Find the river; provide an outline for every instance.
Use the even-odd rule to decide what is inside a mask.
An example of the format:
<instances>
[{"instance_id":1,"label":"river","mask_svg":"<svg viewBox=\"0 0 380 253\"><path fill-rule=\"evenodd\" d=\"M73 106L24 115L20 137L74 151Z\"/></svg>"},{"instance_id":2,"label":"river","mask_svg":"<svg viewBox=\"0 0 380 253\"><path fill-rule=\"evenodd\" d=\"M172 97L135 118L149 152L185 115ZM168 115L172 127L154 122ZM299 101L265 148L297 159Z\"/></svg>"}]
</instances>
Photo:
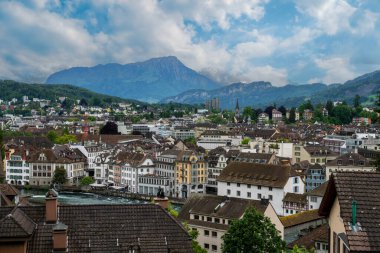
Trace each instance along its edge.
<instances>
[{"instance_id":1,"label":"river","mask_svg":"<svg viewBox=\"0 0 380 253\"><path fill-rule=\"evenodd\" d=\"M105 196L92 193L71 192L63 191L58 193L58 199L59 203L69 205L77 205L108 204L112 205L113 204L136 204L141 203L146 204L150 202L139 200L120 197ZM21 191L22 195L30 195L29 202L32 204L42 204L45 202L45 198L46 190L36 190L34 189L26 190L25 189ZM172 204L173 209L178 211L181 209L181 205Z\"/></svg>"}]
</instances>

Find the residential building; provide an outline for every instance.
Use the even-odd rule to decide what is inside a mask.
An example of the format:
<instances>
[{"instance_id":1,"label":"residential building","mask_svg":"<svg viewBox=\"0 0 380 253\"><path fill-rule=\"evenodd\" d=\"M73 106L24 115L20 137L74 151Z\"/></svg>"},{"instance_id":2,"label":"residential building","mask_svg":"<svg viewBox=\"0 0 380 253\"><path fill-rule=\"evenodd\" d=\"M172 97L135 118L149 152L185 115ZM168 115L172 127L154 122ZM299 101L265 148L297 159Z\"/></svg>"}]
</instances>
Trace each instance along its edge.
<instances>
[{"instance_id":1,"label":"residential building","mask_svg":"<svg viewBox=\"0 0 380 253\"><path fill-rule=\"evenodd\" d=\"M139 194L152 195L156 196L160 189L163 190L164 194L168 196L170 192L169 183L170 179L166 177L159 176L154 174L146 174L144 175L140 175L138 178L138 185L139 189L138 192Z\"/></svg>"},{"instance_id":2,"label":"residential building","mask_svg":"<svg viewBox=\"0 0 380 253\"><path fill-rule=\"evenodd\" d=\"M352 124L361 125L370 125L371 123L371 118L363 117L353 117L352 122Z\"/></svg>"},{"instance_id":3,"label":"residential building","mask_svg":"<svg viewBox=\"0 0 380 253\"><path fill-rule=\"evenodd\" d=\"M309 166L306 170L306 177L305 181L306 187L306 192L308 192L318 187L324 183L326 182L326 172L325 165L316 164Z\"/></svg>"},{"instance_id":4,"label":"residential building","mask_svg":"<svg viewBox=\"0 0 380 253\"><path fill-rule=\"evenodd\" d=\"M290 250L294 248L296 246L299 248L304 248L310 251L317 253L328 253L329 243L328 239L329 231L328 224L324 224L314 229L313 229L309 232L287 245L287 248Z\"/></svg>"},{"instance_id":5,"label":"residential building","mask_svg":"<svg viewBox=\"0 0 380 253\"><path fill-rule=\"evenodd\" d=\"M313 111L312 111L308 109L306 109L305 111L304 109L303 115L303 119L307 121L312 119L313 117Z\"/></svg>"},{"instance_id":6,"label":"residential building","mask_svg":"<svg viewBox=\"0 0 380 253\"><path fill-rule=\"evenodd\" d=\"M321 203L327 187L328 183L328 181L321 185L306 193L305 193L307 198L307 202L309 206L308 209L311 210L315 209L319 209Z\"/></svg>"},{"instance_id":7,"label":"residential building","mask_svg":"<svg viewBox=\"0 0 380 253\"><path fill-rule=\"evenodd\" d=\"M326 178L329 178L332 173L338 171L375 171L376 167L370 163L370 161L361 155L360 154L352 153L347 153L336 158L335 160L331 161L326 164Z\"/></svg>"},{"instance_id":8,"label":"residential building","mask_svg":"<svg viewBox=\"0 0 380 253\"><path fill-rule=\"evenodd\" d=\"M216 179L220 174L220 173L227 165L228 159L227 152L224 148L220 147L217 148L212 150L208 153L208 163L207 184L207 188L208 192L216 193L217 191L217 183Z\"/></svg>"},{"instance_id":9,"label":"residential building","mask_svg":"<svg viewBox=\"0 0 380 253\"><path fill-rule=\"evenodd\" d=\"M28 150L20 148L13 149L7 149L5 153L5 159L6 177L6 181L8 184L21 185L29 185L30 170L29 165L27 161Z\"/></svg>"},{"instance_id":10,"label":"residential building","mask_svg":"<svg viewBox=\"0 0 380 253\"><path fill-rule=\"evenodd\" d=\"M328 183L327 189L318 212L329 219L329 252L343 253L346 252L380 252L380 243L379 245L380 231L376 216L380 217L380 204L379 200L380 184L380 172L373 172L352 171L348 172L334 172Z\"/></svg>"},{"instance_id":11,"label":"residential building","mask_svg":"<svg viewBox=\"0 0 380 253\"><path fill-rule=\"evenodd\" d=\"M286 216L309 210L308 209L308 205L307 198L305 194L291 193L286 193L286 194L282 201L283 201L283 215Z\"/></svg>"},{"instance_id":12,"label":"residential building","mask_svg":"<svg viewBox=\"0 0 380 253\"><path fill-rule=\"evenodd\" d=\"M186 230L159 205L145 204L111 205L58 205L58 194L52 189L46 195L45 206L32 206L0 207L0 252L24 253L47 252L144 252L151 253L168 252L189 253L193 252L190 238Z\"/></svg>"},{"instance_id":13,"label":"residential building","mask_svg":"<svg viewBox=\"0 0 380 253\"><path fill-rule=\"evenodd\" d=\"M263 112L264 113L260 113L258 116L258 122L262 124L266 124L265 123L269 122L269 115L267 113Z\"/></svg>"},{"instance_id":14,"label":"residential building","mask_svg":"<svg viewBox=\"0 0 380 253\"><path fill-rule=\"evenodd\" d=\"M264 200L250 200L238 198L226 198L222 196L204 195L193 195L185 204L181 210L178 218L182 221L188 223L190 228L199 232L197 239L200 246L207 250L207 252L222 252L223 236L227 231L232 220L241 219L243 216L246 209L250 207L254 207L259 212L269 219L280 233L283 239L283 226L270 203Z\"/></svg>"},{"instance_id":15,"label":"residential building","mask_svg":"<svg viewBox=\"0 0 380 253\"><path fill-rule=\"evenodd\" d=\"M275 109L272 109L272 120L274 123L277 122L282 121L282 113L279 111Z\"/></svg>"},{"instance_id":16,"label":"residential building","mask_svg":"<svg viewBox=\"0 0 380 253\"><path fill-rule=\"evenodd\" d=\"M232 144L232 137L226 132L215 130L206 130L206 131L202 133L197 142L197 146L202 147L207 150L211 150L216 148L218 147L222 147L231 146Z\"/></svg>"},{"instance_id":17,"label":"residential building","mask_svg":"<svg viewBox=\"0 0 380 253\"><path fill-rule=\"evenodd\" d=\"M304 230L305 231L315 228L327 223L327 221L324 216L319 215L318 210L307 210L309 211L300 212L296 214L280 217L280 220L284 227L284 239L286 243L290 243L297 239L304 234Z\"/></svg>"},{"instance_id":18,"label":"residential building","mask_svg":"<svg viewBox=\"0 0 380 253\"><path fill-rule=\"evenodd\" d=\"M332 152L330 149L324 146L318 145L311 145L307 146L299 145L294 145L293 162L294 163L302 161L307 161L311 164L319 164L323 165L339 156L339 153Z\"/></svg>"},{"instance_id":19,"label":"residential building","mask_svg":"<svg viewBox=\"0 0 380 253\"><path fill-rule=\"evenodd\" d=\"M174 138L184 140L186 139L195 137L195 133L194 129L186 126L175 126L174 129L173 134L174 132Z\"/></svg>"},{"instance_id":20,"label":"residential building","mask_svg":"<svg viewBox=\"0 0 380 253\"><path fill-rule=\"evenodd\" d=\"M182 197L180 198L185 198L189 197L191 193L205 193L207 180L207 162L205 159L203 154L193 151L189 150L185 150L180 152L179 156L177 156L175 169L176 181L176 195Z\"/></svg>"},{"instance_id":21,"label":"residential building","mask_svg":"<svg viewBox=\"0 0 380 253\"><path fill-rule=\"evenodd\" d=\"M217 179L218 187L218 195L223 196L257 200L268 199L278 215L284 215L282 201L287 192L304 194L305 186L301 178L300 174L296 173L290 166L285 166L266 164L258 164L242 162L233 162L228 164L226 168L224 168Z\"/></svg>"},{"instance_id":22,"label":"residential building","mask_svg":"<svg viewBox=\"0 0 380 253\"><path fill-rule=\"evenodd\" d=\"M181 152L181 150L177 149L170 149L165 151L164 151L159 155L157 157L155 161L155 174L162 177L170 179L169 180L169 193L166 194L169 196L177 196L177 190L176 192L177 187L176 180L177 182L176 169L176 161ZM178 195L180 191L181 190L178 190ZM179 185L178 188L180 187Z\"/></svg>"}]
</instances>

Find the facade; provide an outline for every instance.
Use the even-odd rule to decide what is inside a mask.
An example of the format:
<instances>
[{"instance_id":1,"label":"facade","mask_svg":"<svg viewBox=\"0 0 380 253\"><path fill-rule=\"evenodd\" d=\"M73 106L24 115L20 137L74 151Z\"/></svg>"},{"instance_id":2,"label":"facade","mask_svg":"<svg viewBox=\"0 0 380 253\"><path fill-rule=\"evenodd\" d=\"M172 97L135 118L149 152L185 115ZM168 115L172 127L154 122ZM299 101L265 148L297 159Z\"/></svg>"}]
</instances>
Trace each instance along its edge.
<instances>
[{"instance_id":1,"label":"facade","mask_svg":"<svg viewBox=\"0 0 380 253\"><path fill-rule=\"evenodd\" d=\"M220 147L232 146L232 139L229 135L228 133L220 131L213 130L210 130L203 132L197 142L198 147L202 147L207 150L211 150Z\"/></svg>"},{"instance_id":2,"label":"facade","mask_svg":"<svg viewBox=\"0 0 380 253\"><path fill-rule=\"evenodd\" d=\"M314 189L326 182L326 171L325 166L323 166L319 164L314 164L307 168L306 173L306 192L312 191Z\"/></svg>"},{"instance_id":3,"label":"facade","mask_svg":"<svg viewBox=\"0 0 380 253\"><path fill-rule=\"evenodd\" d=\"M303 247L308 250L317 253L328 253L329 243L328 244L328 239L329 231L328 224L323 224L307 233L296 240L287 245L288 250L289 249L293 249L293 247L297 245L299 248Z\"/></svg>"},{"instance_id":4,"label":"facade","mask_svg":"<svg viewBox=\"0 0 380 253\"><path fill-rule=\"evenodd\" d=\"M206 189L207 177L207 162L205 159L203 154L199 154L194 151L186 150L188 151L181 151L176 161L175 171L176 179L176 196L183 198L189 197L191 193L204 193Z\"/></svg>"},{"instance_id":5,"label":"facade","mask_svg":"<svg viewBox=\"0 0 380 253\"><path fill-rule=\"evenodd\" d=\"M159 155L157 157L155 161L155 174L159 176L164 177L169 179L169 193L166 194L169 196L176 196L177 192L176 189L180 187L181 186L177 186L176 165L176 161L178 156L180 155L181 151L177 149L171 149L164 151Z\"/></svg>"},{"instance_id":6,"label":"facade","mask_svg":"<svg viewBox=\"0 0 380 253\"><path fill-rule=\"evenodd\" d=\"M272 120L273 122L277 122L282 121L282 113L279 111L275 109L273 109L272 112Z\"/></svg>"},{"instance_id":7,"label":"facade","mask_svg":"<svg viewBox=\"0 0 380 253\"><path fill-rule=\"evenodd\" d=\"M306 109L303 113L303 119L307 121L312 119L313 117L313 111L312 111L308 109Z\"/></svg>"},{"instance_id":8,"label":"facade","mask_svg":"<svg viewBox=\"0 0 380 253\"><path fill-rule=\"evenodd\" d=\"M167 195L170 193L169 182L169 178L163 177L157 175L151 174L146 174L144 175L140 175L138 178L139 181L138 186L138 193L140 194L151 195L156 196L160 189L164 191L165 195Z\"/></svg>"},{"instance_id":9,"label":"facade","mask_svg":"<svg viewBox=\"0 0 380 253\"><path fill-rule=\"evenodd\" d=\"M308 209L308 205L307 198L305 194L290 193L286 193L286 194L283 200L283 215L286 216L309 210Z\"/></svg>"},{"instance_id":10,"label":"facade","mask_svg":"<svg viewBox=\"0 0 380 253\"><path fill-rule=\"evenodd\" d=\"M260 113L258 117L258 122L263 124L267 122L269 122L269 116L268 114L263 112L264 113Z\"/></svg>"},{"instance_id":11,"label":"facade","mask_svg":"<svg viewBox=\"0 0 380 253\"><path fill-rule=\"evenodd\" d=\"M195 137L195 132L193 128L181 126L175 126L174 129L173 134L174 132L174 138L184 140L190 138Z\"/></svg>"},{"instance_id":12,"label":"facade","mask_svg":"<svg viewBox=\"0 0 380 253\"><path fill-rule=\"evenodd\" d=\"M338 157L334 160L327 163L326 166L326 178L329 178L332 173L338 171L375 171L376 167L375 166L370 164L369 160L368 160L364 157L358 154L354 153L348 153Z\"/></svg>"},{"instance_id":13,"label":"facade","mask_svg":"<svg viewBox=\"0 0 380 253\"><path fill-rule=\"evenodd\" d=\"M220 174L223 169L227 166L228 159L227 154L226 156L227 152L224 148L220 147L213 150L211 150L208 154L208 164L207 183L207 187L209 191L216 193L217 191L217 183L216 179Z\"/></svg>"},{"instance_id":14,"label":"facade","mask_svg":"<svg viewBox=\"0 0 380 253\"><path fill-rule=\"evenodd\" d=\"M319 210L320 214L328 218L329 222L329 252L339 253L352 252L380 252L379 238L380 236L380 230L375 217L379 217L380 211L379 198L378 194L380 191L380 172L356 172L339 172L333 173L328 185Z\"/></svg>"},{"instance_id":15,"label":"facade","mask_svg":"<svg viewBox=\"0 0 380 253\"><path fill-rule=\"evenodd\" d=\"M293 162L294 163L303 161L307 161L311 164L319 164L323 165L339 156L339 154L331 151L330 149L324 146L316 145L305 146L301 145L294 145Z\"/></svg>"},{"instance_id":16,"label":"facade","mask_svg":"<svg viewBox=\"0 0 380 253\"><path fill-rule=\"evenodd\" d=\"M232 162L223 170L217 179L218 189L217 196L223 196L257 200L268 199L271 204L278 215L284 215L282 201L287 192L304 194L305 186L300 175L295 172L290 166L259 164L240 162Z\"/></svg>"},{"instance_id":17,"label":"facade","mask_svg":"<svg viewBox=\"0 0 380 253\"><path fill-rule=\"evenodd\" d=\"M188 223L190 228L198 231L199 234L197 238L199 245L207 250L207 252L222 252L223 235L225 234L228 229L229 225L232 220L239 219L243 217L245 209L249 207L253 207L262 214L270 219L280 233L283 239L283 227L272 206L268 201L250 200L235 198L226 198L221 196L205 195L193 195L184 205L179 215L180 220ZM235 207L239 205L239 209Z\"/></svg>"},{"instance_id":18,"label":"facade","mask_svg":"<svg viewBox=\"0 0 380 253\"><path fill-rule=\"evenodd\" d=\"M26 150L21 149L17 149L15 150L9 150L7 151L5 156L6 172L6 179L7 183L17 185L28 185L29 183L30 172L29 169L29 165L26 158L27 152Z\"/></svg>"},{"instance_id":19,"label":"facade","mask_svg":"<svg viewBox=\"0 0 380 253\"><path fill-rule=\"evenodd\" d=\"M328 183L329 182L326 182L321 185L306 193L307 200L308 206L309 204L308 209L311 210L315 209L319 209L321 203L327 187Z\"/></svg>"}]
</instances>

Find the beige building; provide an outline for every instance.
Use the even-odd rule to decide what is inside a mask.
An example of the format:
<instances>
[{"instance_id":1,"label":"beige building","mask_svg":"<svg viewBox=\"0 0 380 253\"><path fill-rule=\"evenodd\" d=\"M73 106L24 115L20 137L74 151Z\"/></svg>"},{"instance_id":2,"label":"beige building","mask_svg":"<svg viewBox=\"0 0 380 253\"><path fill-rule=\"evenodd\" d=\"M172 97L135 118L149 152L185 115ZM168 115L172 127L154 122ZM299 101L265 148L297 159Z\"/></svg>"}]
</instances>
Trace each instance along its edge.
<instances>
[{"instance_id":1,"label":"beige building","mask_svg":"<svg viewBox=\"0 0 380 253\"><path fill-rule=\"evenodd\" d=\"M354 153L348 153L338 157L332 161L328 162L326 165L326 178L328 179L333 172L342 171L375 171L376 167L370 164L369 160L362 156L362 155Z\"/></svg>"},{"instance_id":2,"label":"beige building","mask_svg":"<svg viewBox=\"0 0 380 253\"><path fill-rule=\"evenodd\" d=\"M308 161L311 164L319 164L323 165L330 161L331 161L338 157L340 155L337 153L333 152L328 148L324 146L316 145L305 146L301 145L294 145L293 154L293 163L304 161Z\"/></svg>"},{"instance_id":3,"label":"beige building","mask_svg":"<svg viewBox=\"0 0 380 253\"><path fill-rule=\"evenodd\" d=\"M234 220L242 218L246 209L249 207L253 207L270 219L280 233L283 240L284 229L283 226L271 204L267 201L251 200L235 198L226 198L222 196L206 195L193 195L184 205L179 215L180 220L188 223L191 229L197 230L199 234L197 238L198 243L209 252L222 252L223 235L227 232L230 222Z\"/></svg>"},{"instance_id":4,"label":"beige building","mask_svg":"<svg viewBox=\"0 0 380 253\"><path fill-rule=\"evenodd\" d=\"M380 172L337 172L332 174L319 210L319 214L326 216L329 221L329 252L337 253L356 252L380 252L380 246L379 242L380 234L380 228L377 221L380 216L380 204L379 200L380 186Z\"/></svg>"}]
</instances>

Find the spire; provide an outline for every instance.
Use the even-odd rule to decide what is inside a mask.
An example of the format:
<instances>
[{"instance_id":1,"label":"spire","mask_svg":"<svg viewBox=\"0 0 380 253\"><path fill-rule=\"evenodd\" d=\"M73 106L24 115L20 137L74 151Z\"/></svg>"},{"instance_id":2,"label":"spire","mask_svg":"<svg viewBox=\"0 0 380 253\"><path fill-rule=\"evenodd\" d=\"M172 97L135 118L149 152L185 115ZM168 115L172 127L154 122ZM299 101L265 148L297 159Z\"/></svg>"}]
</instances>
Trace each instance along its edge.
<instances>
[{"instance_id":1,"label":"spire","mask_svg":"<svg viewBox=\"0 0 380 253\"><path fill-rule=\"evenodd\" d=\"M238 101L238 97L236 100L235 115L235 116L237 119L240 118L240 110Z\"/></svg>"},{"instance_id":2,"label":"spire","mask_svg":"<svg viewBox=\"0 0 380 253\"><path fill-rule=\"evenodd\" d=\"M239 110L240 109L239 106L238 97L236 100L236 105L235 110Z\"/></svg>"}]
</instances>

